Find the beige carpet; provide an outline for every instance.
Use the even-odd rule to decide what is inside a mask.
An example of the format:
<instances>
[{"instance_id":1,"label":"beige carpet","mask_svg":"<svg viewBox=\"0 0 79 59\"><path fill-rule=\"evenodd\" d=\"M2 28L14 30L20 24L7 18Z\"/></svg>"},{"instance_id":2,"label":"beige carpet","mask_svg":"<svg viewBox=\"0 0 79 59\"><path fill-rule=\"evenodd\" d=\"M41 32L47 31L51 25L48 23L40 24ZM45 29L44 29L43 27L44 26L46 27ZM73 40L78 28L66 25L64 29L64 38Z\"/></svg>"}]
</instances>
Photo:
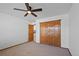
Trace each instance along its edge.
<instances>
[{"instance_id":1,"label":"beige carpet","mask_svg":"<svg viewBox=\"0 0 79 59\"><path fill-rule=\"evenodd\" d=\"M52 46L47 45L39 44L32 42L28 42L30 43L25 43L21 45L16 46L5 50L0 51L0 56L70 56L68 49L65 49Z\"/></svg>"}]
</instances>

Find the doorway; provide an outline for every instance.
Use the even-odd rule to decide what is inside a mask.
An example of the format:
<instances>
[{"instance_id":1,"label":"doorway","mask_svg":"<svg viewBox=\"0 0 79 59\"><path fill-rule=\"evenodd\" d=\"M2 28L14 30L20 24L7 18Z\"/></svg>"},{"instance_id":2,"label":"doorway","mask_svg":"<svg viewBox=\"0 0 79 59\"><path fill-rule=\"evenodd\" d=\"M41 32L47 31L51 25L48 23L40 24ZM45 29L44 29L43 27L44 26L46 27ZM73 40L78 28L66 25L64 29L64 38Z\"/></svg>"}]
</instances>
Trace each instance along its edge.
<instances>
[{"instance_id":1,"label":"doorway","mask_svg":"<svg viewBox=\"0 0 79 59\"><path fill-rule=\"evenodd\" d=\"M29 25L29 42L30 42L34 40L34 25Z\"/></svg>"}]
</instances>

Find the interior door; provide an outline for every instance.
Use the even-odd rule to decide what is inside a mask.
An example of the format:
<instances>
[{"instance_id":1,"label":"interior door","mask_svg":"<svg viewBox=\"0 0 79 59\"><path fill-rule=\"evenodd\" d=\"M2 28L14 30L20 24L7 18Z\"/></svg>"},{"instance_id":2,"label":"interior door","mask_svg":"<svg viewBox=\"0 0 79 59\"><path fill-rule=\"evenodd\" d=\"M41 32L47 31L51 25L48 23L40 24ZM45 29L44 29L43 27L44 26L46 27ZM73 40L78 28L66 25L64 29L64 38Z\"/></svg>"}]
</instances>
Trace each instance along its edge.
<instances>
[{"instance_id":1,"label":"interior door","mask_svg":"<svg viewBox=\"0 0 79 59\"><path fill-rule=\"evenodd\" d=\"M29 25L29 42L32 41L33 41L34 37L34 25Z\"/></svg>"},{"instance_id":2,"label":"interior door","mask_svg":"<svg viewBox=\"0 0 79 59\"><path fill-rule=\"evenodd\" d=\"M51 45L59 47L61 46L61 39L60 41L61 37L61 21L60 20L56 20L54 21L44 22L40 23L40 31L41 29L40 33L41 31L40 36L40 43L45 44Z\"/></svg>"}]
</instances>

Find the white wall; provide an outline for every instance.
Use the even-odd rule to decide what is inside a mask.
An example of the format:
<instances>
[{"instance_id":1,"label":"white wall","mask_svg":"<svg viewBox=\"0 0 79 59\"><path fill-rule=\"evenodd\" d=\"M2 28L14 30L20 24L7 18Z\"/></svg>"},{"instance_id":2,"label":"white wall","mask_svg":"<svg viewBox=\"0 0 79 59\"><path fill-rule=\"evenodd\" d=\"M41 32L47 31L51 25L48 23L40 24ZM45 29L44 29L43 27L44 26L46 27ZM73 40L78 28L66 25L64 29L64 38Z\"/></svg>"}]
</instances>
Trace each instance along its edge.
<instances>
[{"instance_id":1,"label":"white wall","mask_svg":"<svg viewBox=\"0 0 79 59\"><path fill-rule=\"evenodd\" d=\"M35 42L40 43L40 23L38 19L35 23L36 32L35 35L35 40L34 38Z\"/></svg>"},{"instance_id":2,"label":"white wall","mask_svg":"<svg viewBox=\"0 0 79 59\"><path fill-rule=\"evenodd\" d=\"M61 47L68 48L69 48L69 16L68 15L64 15L62 16L61 25Z\"/></svg>"},{"instance_id":3,"label":"white wall","mask_svg":"<svg viewBox=\"0 0 79 59\"><path fill-rule=\"evenodd\" d=\"M21 19L14 17L10 15L0 13L0 49L2 49L15 45L29 41L28 40L28 23L25 22Z\"/></svg>"},{"instance_id":4,"label":"white wall","mask_svg":"<svg viewBox=\"0 0 79 59\"><path fill-rule=\"evenodd\" d=\"M79 4L75 3L77 4L73 4L69 14L70 25L69 29L71 30L69 31L70 33L69 46L70 51L72 55L78 55L79 57Z\"/></svg>"},{"instance_id":5,"label":"white wall","mask_svg":"<svg viewBox=\"0 0 79 59\"><path fill-rule=\"evenodd\" d=\"M68 15L66 14L64 15L60 15L52 17L42 18L44 19L39 19L35 22L36 26L36 42L39 43L40 43L40 22L44 22L49 21L61 19L61 47L68 48L69 48L69 22ZM40 21L39 22L39 20L40 20Z\"/></svg>"}]
</instances>

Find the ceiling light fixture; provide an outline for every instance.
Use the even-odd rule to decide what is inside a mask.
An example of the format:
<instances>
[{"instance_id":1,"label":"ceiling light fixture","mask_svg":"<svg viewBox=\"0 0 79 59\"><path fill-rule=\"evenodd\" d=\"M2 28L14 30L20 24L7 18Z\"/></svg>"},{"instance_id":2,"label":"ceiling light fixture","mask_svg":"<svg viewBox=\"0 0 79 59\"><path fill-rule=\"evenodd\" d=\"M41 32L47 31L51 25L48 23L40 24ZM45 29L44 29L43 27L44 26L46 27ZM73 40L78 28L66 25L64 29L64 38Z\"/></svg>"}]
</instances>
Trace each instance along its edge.
<instances>
[{"instance_id":1,"label":"ceiling light fixture","mask_svg":"<svg viewBox=\"0 0 79 59\"><path fill-rule=\"evenodd\" d=\"M31 14L31 11L27 11L27 13Z\"/></svg>"},{"instance_id":2,"label":"ceiling light fixture","mask_svg":"<svg viewBox=\"0 0 79 59\"><path fill-rule=\"evenodd\" d=\"M14 8L14 10L17 10L26 12L24 16L24 17L28 15L29 14L31 14L36 17L38 16L33 12L38 12L42 11L42 8L32 9L32 7L28 4L30 3L25 3L25 5L27 9L22 9Z\"/></svg>"}]
</instances>

